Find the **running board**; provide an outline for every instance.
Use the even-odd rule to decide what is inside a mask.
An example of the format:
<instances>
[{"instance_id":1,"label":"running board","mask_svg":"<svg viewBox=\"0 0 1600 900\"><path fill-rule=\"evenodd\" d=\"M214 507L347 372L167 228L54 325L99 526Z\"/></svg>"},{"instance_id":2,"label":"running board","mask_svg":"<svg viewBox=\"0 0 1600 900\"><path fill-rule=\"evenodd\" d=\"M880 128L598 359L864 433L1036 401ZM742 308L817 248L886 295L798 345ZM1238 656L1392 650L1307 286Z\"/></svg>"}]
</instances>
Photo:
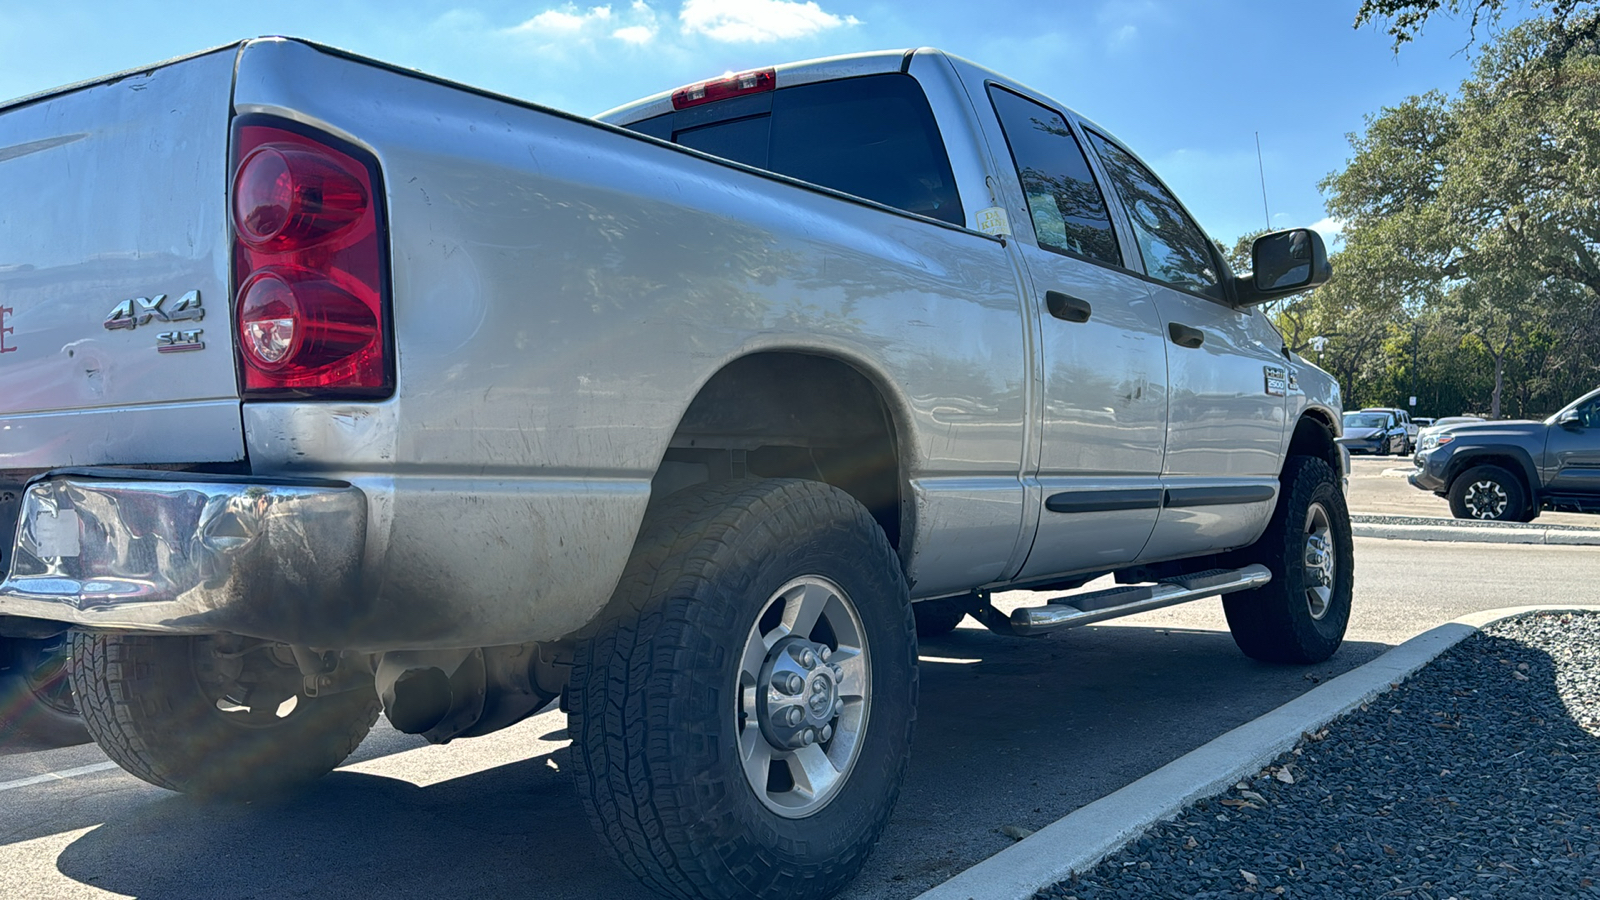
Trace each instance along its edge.
<instances>
[{"instance_id":1,"label":"running board","mask_svg":"<svg viewBox=\"0 0 1600 900\"><path fill-rule=\"evenodd\" d=\"M1062 628L1089 624L1117 617L1156 609L1202 598L1256 588L1269 583L1272 577L1270 570L1258 563L1238 569L1214 569L1177 577L1152 585L1130 586L1052 598L1044 606L1019 608L1008 617L989 604L973 614L989 629L1004 634L1031 636Z\"/></svg>"}]
</instances>

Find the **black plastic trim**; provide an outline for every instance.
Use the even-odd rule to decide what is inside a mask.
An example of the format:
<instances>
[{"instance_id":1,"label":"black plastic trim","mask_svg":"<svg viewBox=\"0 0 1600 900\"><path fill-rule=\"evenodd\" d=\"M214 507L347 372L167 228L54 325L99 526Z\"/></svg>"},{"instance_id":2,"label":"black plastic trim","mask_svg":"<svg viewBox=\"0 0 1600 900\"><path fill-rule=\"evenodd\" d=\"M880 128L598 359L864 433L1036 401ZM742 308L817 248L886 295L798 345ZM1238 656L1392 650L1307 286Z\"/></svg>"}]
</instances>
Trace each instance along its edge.
<instances>
[{"instance_id":1,"label":"black plastic trim","mask_svg":"<svg viewBox=\"0 0 1600 900\"><path fill-rule=\"evenodd\" d=\"M1267 485L1239 485L1227 486L1180 488L1170 488L1166 490L1163 505L1167 507L1192 507L1263 502L1271 500L1276 494L1275 489Z\"/></svg>"},{"instance_id":2,"label":"black plastic trim","mask_svg":"<svg viewBox=\"0 0 1600 900\"><path fill-rule=\"evenodd\" d=\"M1075 513L1157 509L1162 505L1163 493L1162 488L1139 488L1056 493L1046 499L1045 506L1048 511L1061 513Z\"/></svg>"}]
</instances>

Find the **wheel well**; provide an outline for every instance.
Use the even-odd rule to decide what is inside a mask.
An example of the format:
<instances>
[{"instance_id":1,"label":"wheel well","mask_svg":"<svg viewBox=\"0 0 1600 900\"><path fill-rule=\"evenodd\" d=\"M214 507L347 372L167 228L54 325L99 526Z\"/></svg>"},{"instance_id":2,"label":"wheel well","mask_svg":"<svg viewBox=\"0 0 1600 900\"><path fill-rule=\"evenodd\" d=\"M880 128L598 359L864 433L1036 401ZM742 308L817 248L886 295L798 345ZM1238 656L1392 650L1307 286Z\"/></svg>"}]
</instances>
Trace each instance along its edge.
<instances>
[{"instance_id":1,"label":"wheel well","mask_svg":"<svg viewBox=\"0 0 1600 900\"><path fill-rule=\"evenodd\" d=\"M736 477L789 477L822 481L844 490L864 505L884 531L891 545L899 549L903 515L901 479L895 427L882 391L860 371L837 359L795 352L772 352L743 357L727 365L704 385L685 411L652 484L652 497L662 497L696 483Z\"/></svg>"},{"instance_id":2,"label":"wheel well","mask_svg":"<svg viewBox=\"0 0 1600 900\"><path fill-rule=\"evenodd\" d=\"M1333 437L1332 423L1325 421L1313 411L1308 411L1297 423L1285 457L1299 455L1320 458L1327 462L1336 475L1341 474L1343 467L1338 447Z\"/></svg>"},{"instance_id":3,"label":"wheel well","mask_svg":"<svg viewBox=\"0 0 1600 900\"><path fill-rule=\"evenodd\" d=\"M1535 488L1528 475L1526 464L1514 456L1492 453L1473 455L1460 460L1452 459L1447 475L1447 490L1452 489L1456 480L1465 472L1480 465L1493 465L1505 469L1520 481L1530 503L1536 503Z\"/></svg>"}]
</instances>

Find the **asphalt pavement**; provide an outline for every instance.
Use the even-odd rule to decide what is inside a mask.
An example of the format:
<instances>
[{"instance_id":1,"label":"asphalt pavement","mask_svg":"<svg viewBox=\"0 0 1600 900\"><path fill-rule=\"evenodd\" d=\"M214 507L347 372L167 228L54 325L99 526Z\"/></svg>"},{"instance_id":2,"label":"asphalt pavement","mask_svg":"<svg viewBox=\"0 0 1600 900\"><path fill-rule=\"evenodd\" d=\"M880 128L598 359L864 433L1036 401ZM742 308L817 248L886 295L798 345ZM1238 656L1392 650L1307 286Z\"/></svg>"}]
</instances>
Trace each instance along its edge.
<instances>
[{"instance_id":1,"label":"asphalt pavement","mask_svg":"<svg viewBox=\"0 0 1600 900\"><path fill-rule=\"evenodd\" d=\"M1465 612L1550 600L1600 604L1600 553L1584 547L1411 542L1357 538L1356 606L1345 646L1330 662L1310 667L1273 667L1246 660L1233 646L1215 599L1032 639L999 638L970 623L923 646L921 714L908 782L881 846L845 898L911 898L1015 842L1012 836L1043 827L1407 640ZM386 898L538 893L543 899L647 896L605 859L585 820L569 781L564 716L551 710L502 733L434 748L380 726L347 765L303 795L278 803L228 807L203 804L148 786L111 767L93 745L56 749L11 746L0 754L0 896L41 897L381 896ZM1361 512L1363 478L1397 481L1420 500L1437 500L1380 471L1368 476L1358 460L1351 505Z\"/></svg>"}]
</instances>

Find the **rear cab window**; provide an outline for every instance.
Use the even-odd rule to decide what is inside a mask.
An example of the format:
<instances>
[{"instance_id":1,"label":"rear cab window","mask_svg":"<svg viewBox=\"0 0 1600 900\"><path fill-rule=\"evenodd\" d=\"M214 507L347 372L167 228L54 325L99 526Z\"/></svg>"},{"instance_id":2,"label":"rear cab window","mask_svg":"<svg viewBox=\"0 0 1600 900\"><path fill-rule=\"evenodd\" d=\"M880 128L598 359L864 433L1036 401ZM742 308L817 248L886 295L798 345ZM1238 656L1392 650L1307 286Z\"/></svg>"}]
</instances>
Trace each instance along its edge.
<instances>
[{"instance_id":1,"label":"rear cab window","mask_svg":"<svg viewBox=\"0 0 1600 900\"><path fill-rule=\"evenodd\" d=\"M742 96L660 115L626 126L633 130L717 156L963 227L966 223L947 152L922 87L909 74L889 73L783 87L769 93Z\"/></svg>"},{"instance_id":2,"label":"rear cab window","mask_svg":"<svg viewBox=\"0 0 1600 900\"><path fill-rule=\"evenodd\" d=\"M1063 117L1052 109L993 84L988 90L1025 194L1038 245L1044 249L1121 267L1123 262L1105 200L1090 169L1085 154Z\"/></svg>"}]
</instances>

